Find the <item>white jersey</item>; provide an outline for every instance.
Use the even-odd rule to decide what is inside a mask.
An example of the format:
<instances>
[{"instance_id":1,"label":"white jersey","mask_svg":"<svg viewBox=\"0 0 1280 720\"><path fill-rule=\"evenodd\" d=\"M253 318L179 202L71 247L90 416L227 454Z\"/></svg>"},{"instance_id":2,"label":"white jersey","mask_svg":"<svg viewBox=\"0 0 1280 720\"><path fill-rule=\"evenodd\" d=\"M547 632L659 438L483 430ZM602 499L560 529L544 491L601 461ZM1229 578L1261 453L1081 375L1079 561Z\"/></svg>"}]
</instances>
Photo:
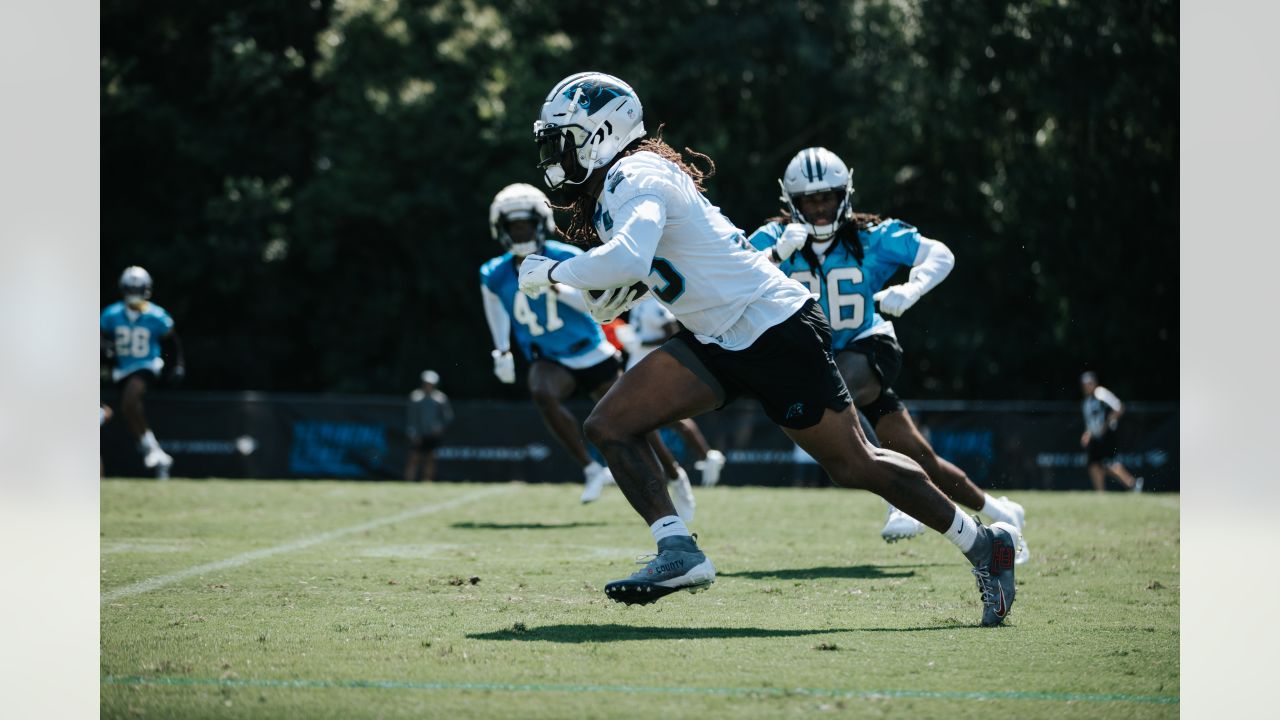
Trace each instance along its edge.
<instances>
[{"instance_id":1,"label":"white jersey","mask_svg":"<svg viewBox=\"0 0 1280 720\"><path fill-rule=\"evenodd\" d=\"M699 192L689 176L674 164L647 150L623 158L610 169L598 199L594 222L603 245L561 263L553 270L554 280L579 288L599 290L646 282L657 299L703 343L713 343L729 350L744 350L769 329L794 314L812 295L805 286L783 274L767 257L747 244L743 233Z\"/></svg>"}]
</instances>

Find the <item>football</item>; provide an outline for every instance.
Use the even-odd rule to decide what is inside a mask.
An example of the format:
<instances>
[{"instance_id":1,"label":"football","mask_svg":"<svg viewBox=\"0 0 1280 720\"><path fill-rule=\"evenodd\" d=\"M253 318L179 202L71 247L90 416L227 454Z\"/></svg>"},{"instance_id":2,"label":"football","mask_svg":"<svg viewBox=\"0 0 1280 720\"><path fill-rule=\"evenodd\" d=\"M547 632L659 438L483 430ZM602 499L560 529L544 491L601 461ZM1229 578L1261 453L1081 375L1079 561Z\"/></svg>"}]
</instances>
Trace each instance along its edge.
<instances>
[{"instance_id":1,"label":"football","mask_svg":"<svg viewBox=\"0 0 1280 720\"><path fill-rule=\"evenodd\" d=\"M638 292L636 298L641 296L648 292L648 287L646 283L642 282L636 282L630 287ZM598 299L607 292L610 290L589 290L587 291L591 298Z\"/></svg>"}]
</instances>

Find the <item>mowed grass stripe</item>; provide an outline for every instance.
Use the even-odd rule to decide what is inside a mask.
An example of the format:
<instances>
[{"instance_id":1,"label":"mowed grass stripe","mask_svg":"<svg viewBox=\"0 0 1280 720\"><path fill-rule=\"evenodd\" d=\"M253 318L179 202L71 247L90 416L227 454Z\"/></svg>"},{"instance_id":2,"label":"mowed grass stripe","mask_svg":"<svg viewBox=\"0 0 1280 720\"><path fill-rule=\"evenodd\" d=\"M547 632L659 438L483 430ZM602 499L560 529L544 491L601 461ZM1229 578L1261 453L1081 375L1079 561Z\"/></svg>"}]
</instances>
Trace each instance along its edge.
<instances>
[{"instance_id":1,"label":"mowed grass stripe","mask_svg":"<svg viewBox=\"0 0 1280 720\"><path fill-rule=\"evenodd\" d=\"M103 593L101 597L101 604L152 591L180 581L207 573L242 566L261 559L298 550L356 533L360 533L387 525L405 521L447 510L498 494L510 491L512 486L505 485L489 488L446 501L425 505L393 515L305 537L283 544L244 553L225 559L150 578Z\"/></svg>"},{"instance_id":2,"label":"mowed grass stripe","mask_svg":"<svg viewBox=\"0 0 1280 720\"><path fill-rule=\"evenodd\" d=\"M102 684L129 686L175 686L184 687L203 686L284 689L381 689L430 691L467 690L521 693L604 693L648 695L690 695L748 697L779 697L800 696L842 699L894 698L989 701L994 700L1016 700L1062 702L1179 704L1179 696L1002 691L982 691L858 690L811 688L676 687L578 684L533 684L354 680L201 678L132 676L126 677L107 676L102 678Z\"/></svg>"}]
</instances>

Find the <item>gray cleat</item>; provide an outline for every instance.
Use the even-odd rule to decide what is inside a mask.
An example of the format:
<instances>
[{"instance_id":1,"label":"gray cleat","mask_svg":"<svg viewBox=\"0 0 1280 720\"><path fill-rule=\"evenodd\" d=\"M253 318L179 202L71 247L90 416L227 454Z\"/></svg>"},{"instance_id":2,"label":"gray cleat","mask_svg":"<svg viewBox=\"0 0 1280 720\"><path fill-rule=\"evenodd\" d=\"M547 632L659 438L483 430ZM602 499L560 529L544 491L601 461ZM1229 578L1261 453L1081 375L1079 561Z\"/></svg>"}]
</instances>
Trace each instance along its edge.
<instances>
[{"instance_id":1,"label":"gray cleat","mask_svg":"<svg viewBox=\"0 0 1280 720\"><path fill-rule=\"evenodd\" d=\"M665 538L658 542L658 553L641 569L628 578L611 582L605 586L605 594L614 601L628 604L650 604L665 596L680 590L695 592L707 589L715 580L715 569L712 563L698 547L692 538L685 536Z\"/></svg>"},{"instance_id":2,"label":"gray cleat","mask_svg":"<svg viewBox=\"0 0 1280 720\"><path fill-rule=\"evenodd\" d=\"M985 536L985 550L972 569L983 603L982 626L999 626L1007 616L1016 596L1016 586L1014 573L1015 559L1021 540L1019 530L1008 523L998 522L987 528L979 524L979 529Z\"/></svg>"}]
</instances>

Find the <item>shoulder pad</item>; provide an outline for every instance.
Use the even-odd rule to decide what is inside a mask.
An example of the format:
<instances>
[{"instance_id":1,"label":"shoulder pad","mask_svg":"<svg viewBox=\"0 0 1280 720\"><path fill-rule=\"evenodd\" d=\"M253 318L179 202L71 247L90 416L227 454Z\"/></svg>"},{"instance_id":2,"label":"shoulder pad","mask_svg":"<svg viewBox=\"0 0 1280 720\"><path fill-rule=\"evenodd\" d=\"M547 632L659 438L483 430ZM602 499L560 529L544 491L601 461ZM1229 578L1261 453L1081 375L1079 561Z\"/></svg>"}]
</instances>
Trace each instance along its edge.
<instances>
[{"instance_id":1,"label":"shoulder pad","mask_svg":"<svg viewBox=\"0 0 1280 720\"><path fill-rule=\"evenodd\" d=\"M623 158L615 164L606 177L601 199L605 203L615 207L638 195L649 194L659 194L662 188L671 185L674 180L673 173L680 172L678 168L668 161L651 152L643 151Z\"/></svg>"}]
</instances>

